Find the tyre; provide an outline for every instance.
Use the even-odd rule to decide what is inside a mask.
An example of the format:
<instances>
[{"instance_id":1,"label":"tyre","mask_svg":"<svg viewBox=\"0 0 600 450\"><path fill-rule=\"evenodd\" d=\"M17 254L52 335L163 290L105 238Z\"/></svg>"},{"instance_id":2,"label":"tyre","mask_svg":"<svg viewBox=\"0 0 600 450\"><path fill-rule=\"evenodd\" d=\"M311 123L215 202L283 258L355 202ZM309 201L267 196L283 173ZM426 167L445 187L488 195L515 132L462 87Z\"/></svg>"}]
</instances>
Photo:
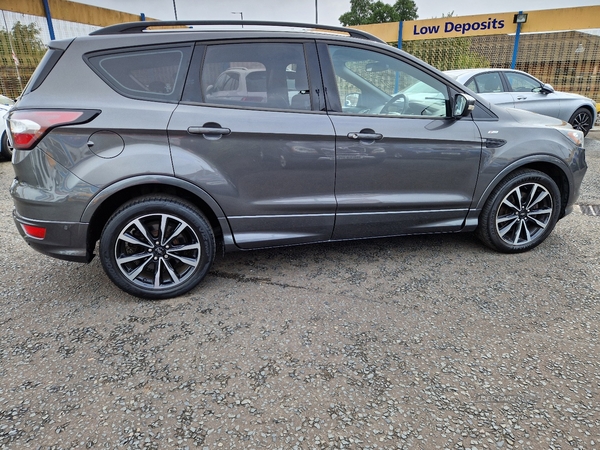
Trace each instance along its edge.
<instances>
[{"instance_id":1,"label":"tyre","mask_svg":"<svg viewBox=\"0 0 600 450\"><path fill-rule=\"evenodd\" d=\"M102 231L99 248L101 263L107 275L119 288L133 295L148 299L162 299L182 295L196 286L206 275L214 260L215 254L215 238L209 222L196 207L180 199L167 196L153 195L138 198L126 203L112 215Z\"/></svg>"},{"instance_id":2,"label":"tyre","mask_svg":"<svg viewBox=\"0 0 600 450\"><path fill-rule=\"evenodd\" d=\"M7 160L11 160L12 158L12 149L9 144L8 140L8 136L6 131L4 131L0 140L0 154L3 158Z\"/></svg>"},{"instance_id":3,"label":"tyre","mask_svg":"<svg viewBox=\"0 0 600 450\"><path fill-rule=\"evenodd\" d=\"M584 135L587 135L589 131L593 126L592 119L592 113L585 108L579 108L571 117L569 121L573 128L584 132Z\"/></svg>"},{"instance_id":4,"label":"tyre","mask_svg":"<svg viewBox=\"0 0 600 450\"><path fill-rule=\"evenodd\" d=\"M493 191L482 210L479 220L479 224L476 233L482 242L493 249L507 253L515 253L527 251L542 243L552 231L558 219L561 208L561 198L559 190L554 180L544 173L533 170L520 170L513 173L499 184Z\"/></svg>"}]
</instances>

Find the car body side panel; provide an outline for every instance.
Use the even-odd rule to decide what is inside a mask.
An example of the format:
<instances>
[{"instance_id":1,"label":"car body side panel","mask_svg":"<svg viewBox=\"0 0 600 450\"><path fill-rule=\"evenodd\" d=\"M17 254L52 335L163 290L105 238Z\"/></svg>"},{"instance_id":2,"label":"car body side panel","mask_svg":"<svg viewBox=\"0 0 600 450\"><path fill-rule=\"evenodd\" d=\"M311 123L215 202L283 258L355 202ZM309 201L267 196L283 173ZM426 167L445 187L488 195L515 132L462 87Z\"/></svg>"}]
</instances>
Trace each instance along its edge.
<instances>
[{"instance_id":1,"label":"car body side panel","mask_svg":"<svg viewBox=\"0 0 600 450\"><path fill-rule=\"evenodd\" d=\"M321 113L241 109L194 105L180 105L173 115L169 128L175 175L196 185L208 192L222 208L229 221L237 246L246 248L328 240L332 233L336 203L334 195L335 169L333 158L335 147L333 128L327 114ZM190 127L204 127L209 126L227 128L231 133L217 136L189 133Z\"/></svg>"},{"instance_id":2,"label":"car body side panel","mask_svg":"<svg viewBox=\"0 0 600 450\"><path fill-rule=\"evenodd\" d=\"M515 108L522 109L544 115L553 116L566 121L570 116L566 118L561 107L562 102L558 95L553 93L531 92L509 92L513 99ZM484 98L492 94L483 94Z\"/></svg>"},{"instance_id":3,"label":"car body side panel","mask_svg":"<svg viewBox=\"0 0 600 450\"><path fill-rule=\"evenodd\" d=\"M471 203L476 182L481 153L481 138L478 130L471 119L437 119L340 115L332 115L337 134L337 156L336 193L338 207L334 239L345 239L366 236L379 236L440 231L457 231L461 229ZM347 135L359 132L364 128L383 134L383 139L373 142L362 142L349 139Z\"/></svg>"},{"instance_id":4,"label":"car body side panel","mask_svg":"<svg viewBox=\"0 0 600 450\"><path fill-rule=\"evenodd\" d=\"M537 116L525 111L495 109L501 120L495 121L476 121L485 143L487 139L492 139L496 142L505 141L505 145L484 147L481 163L479 178L474 196L475 202L472 206L472 210L479 211L483 206L492 190L506 175L524 165L531 164L548 163L560 169L567 179L569 192L567 204L564 205L567 209L573 205L579 194L579 188L587 167L585 160L585 150L577 146L557 130L551 128L562 125L560 120L544 116ZM539 127L545 123L547 127Z\"/></svg>"}]
</instances>

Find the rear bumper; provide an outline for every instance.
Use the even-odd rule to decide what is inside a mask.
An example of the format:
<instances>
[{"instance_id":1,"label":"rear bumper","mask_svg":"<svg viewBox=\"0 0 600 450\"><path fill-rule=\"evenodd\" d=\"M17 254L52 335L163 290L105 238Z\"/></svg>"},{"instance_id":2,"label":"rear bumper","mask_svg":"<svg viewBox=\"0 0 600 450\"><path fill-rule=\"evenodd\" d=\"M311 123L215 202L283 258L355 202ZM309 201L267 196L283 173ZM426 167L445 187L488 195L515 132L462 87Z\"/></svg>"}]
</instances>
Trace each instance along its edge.
<instances>
[{"instance_id":1,"label":"rear bumper","mask_svg":"<svg viewBox=\"0 0 600 450\"><path fill-rule=\"evenodd\" d=\"M13 218L20 234L31 247L41 253L56 258L70 261L86 263L90 261L93 257L93 253L87 250L87 233L89 224L85 223L77 223L49 221L42 221L29 219L19 216L16 210L13 210ZM45 228L46 232L45 237L41 239L29 236L23 228L23 224L38 227Z\"/></svg>"}]
</instances>

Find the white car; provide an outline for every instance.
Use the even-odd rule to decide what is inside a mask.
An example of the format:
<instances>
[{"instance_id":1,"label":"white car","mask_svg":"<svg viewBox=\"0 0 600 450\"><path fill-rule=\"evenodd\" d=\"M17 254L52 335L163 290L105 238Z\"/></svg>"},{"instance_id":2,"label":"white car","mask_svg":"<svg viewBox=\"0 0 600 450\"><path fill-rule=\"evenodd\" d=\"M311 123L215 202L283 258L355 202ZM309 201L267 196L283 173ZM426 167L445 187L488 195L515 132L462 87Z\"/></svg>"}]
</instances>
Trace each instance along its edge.
<instances>
[{"instance_id":1,"label":"white car","mask_svg":"<svg viewBox=\"0 0 600 450\"><path fill-rule=\"evenodd\" d=\"M502 106L522 109L557 118L569 123L576 129L583 131L586 135L594 125L596 118L596 102L589 98L576 94L555 91L552 86L543 82L524 72L510 69L500 69L481 68L444 71L447 75L469 88L491 103Z\"/></svg>"},{"instance_id":2,"label":"white car","mask_svg":"<svg viewBox=\"0 0 600 450\"><path fill-rule=\"evenodd\" d=\"M12 150L9 145L8 140L8 134L6 131L6 121L4 120L4 116L9 109L14 105L14 101L7 97L0 94L0 157L10 160L12 157Z\"/></svg>"}]
</instances>

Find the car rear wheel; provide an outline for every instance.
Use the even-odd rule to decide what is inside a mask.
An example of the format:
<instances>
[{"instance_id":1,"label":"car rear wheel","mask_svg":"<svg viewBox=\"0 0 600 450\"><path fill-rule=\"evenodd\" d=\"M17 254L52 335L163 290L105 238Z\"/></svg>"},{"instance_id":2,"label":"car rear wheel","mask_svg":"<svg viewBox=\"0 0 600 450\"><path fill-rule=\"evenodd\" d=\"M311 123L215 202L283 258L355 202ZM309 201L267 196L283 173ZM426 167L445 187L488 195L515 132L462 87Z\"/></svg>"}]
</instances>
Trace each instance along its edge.
<instances>
[{"instance_id":1,"label":"car rear wheel","mask_svg":"<svg viewBox=\"0 0 600 450\"><path fill-rule=\"evenodd\" d=\"M553 229L558 219L561 207L561 198L559 190L554 180L544 173L533 170L519 170L508 177L496 187L485 204L480 216L477 234L484 244L496 250L507 253L523 252L532 249L544 241Z\"/></svg>"},{"instance_id":2,"label":"car rear wheel","mask_svg":"<svg viewBox=\"0 0 600 450\"><path fill-rule=\"evenodd\" d=\"M9 144L8 140L8 136L6 131L4 131L0 140L0 155L4 158L8 160L12 160L12 149Z\"/></svg>"},{"instance_id":3,"label":"car rear wheel","mask_svg":"<svg viewBox=\"0 0 600 450\"><path fill-rule=\"evenodd\" d=\"M584 132L585 136L593 126L592 119L592 115L590 111L585 108L578 108L572 116L569 121L573 128Z\"/></svg>"},{"instance_id":4,"label":"car rear wheel","mask_svg":"<svg viewBox=\"0 0 600 450\"><path fill-rule=\"evenodd\" d=\"M167 196L147 196L135 199L127 203L114 213L105 226L100 239L100 258L104 269L109 278L121 289L135 296L150 299L164 299L184 294L193 288L204 278L213 262L215 254L215 241L213 232L208 221L196 207L182 200Z\"/></svg>"}]
</instances>

